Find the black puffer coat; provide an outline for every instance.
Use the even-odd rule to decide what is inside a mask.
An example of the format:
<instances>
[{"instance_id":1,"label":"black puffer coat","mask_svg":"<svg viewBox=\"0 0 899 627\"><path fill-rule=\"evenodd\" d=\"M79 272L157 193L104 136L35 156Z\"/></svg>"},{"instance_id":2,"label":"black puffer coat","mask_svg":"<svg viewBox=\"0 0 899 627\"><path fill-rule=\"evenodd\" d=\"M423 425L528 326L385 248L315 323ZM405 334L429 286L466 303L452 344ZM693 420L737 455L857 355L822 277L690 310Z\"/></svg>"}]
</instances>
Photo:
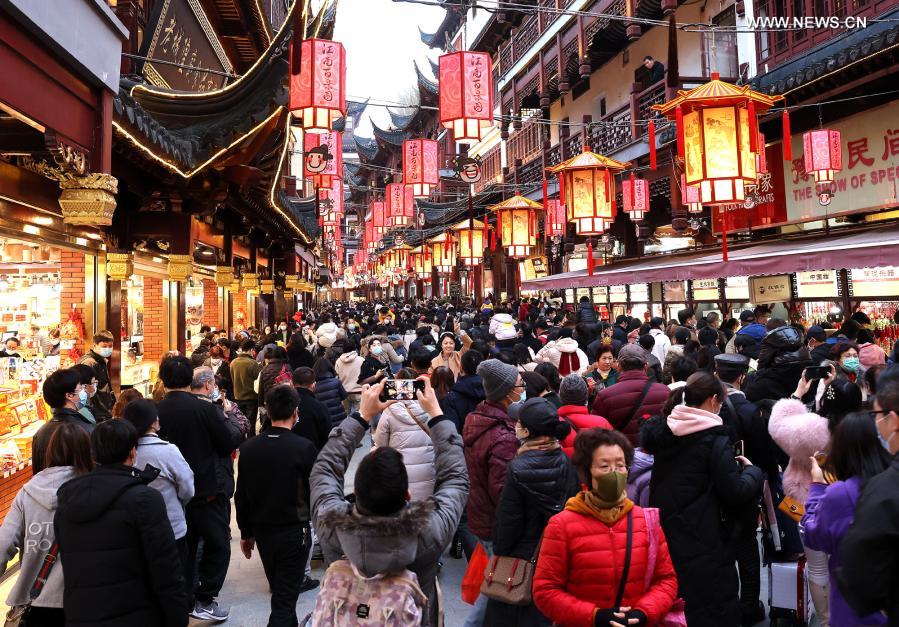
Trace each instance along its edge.
<instances>
[{"instance_id":1,"label":"black puffer coat","mask_svg":"<svg viewBox=\"0 0 899 627\"><path fill-rule=\"evenodd\" d=\"M730 521L761 493L763 474L757 467L749 467L741 471L733 458L734 452L725 427L716 427L679 437L672 434L663 418L657 416L644 422L640 432L643 450L655 456L650 488L650 506L660 508L660 517L679 582L679 593L686 603L686 618L690 627L733 627L741 624L737 576L732 541L735 530Z\"/></svg>"},{"instance_id":2,"label":"black puffer coat","mask_svg":"<svg viewBox=\"0 0 899 627\"><path fill-rule=\"evenodd\" d=\"M505 483L497 510L497 516L494 537L494 554L515 557L528 560L532 559L549 518L563 509L566 501L577 493L579 488L577 476L568 458L561 448L549 451L527 451L516 456L508 465ZM533 605L523 607L513 606L490 600L488 606L484 624L494 626L542 626L551 624Z\"/></svg>"},{"instance_id":3,"label":"black puffer coat","mask_svg":"<svg viewBox=\"0 0 899 627\"><path fill-rule=\"evenodd\" d=\"M441 403L445 416L454 422L458 432L462 433L466 416L476 408L479 403L485 400L485 396L482 381L479 375L467 375L459 378Z\"/></svg>"},{"instance_id":4,"label":"black puffer coat","mask_svg":"<svg viewBox=\"0 0 899 627\"><path fill-rule=\"evenodd\" d=\"M103 465L86 475L74 479L61 486L58 492L58 507L54 522L65 581L64 604L67 626L115 627L147 625L179 627L188 625L188 602L183 576L183 570L162 496L138 477L135 469L122 465Z\"/></svg>"},{"instance_id":5,"label":"black puffer coat","mask_svg":"<svg viewBox=\"0 0 899 627\"><path fill-rule=\"evenodd\" d=\"M769 331L762 340L758 361L758 371L743 388L749 401L756 402L764 399L777 400L788 397L793 393L805 367L814 365L807 347L803 345L803 337L796 328L785 326Z\"/></svg>"},{"instance_id":6,"label":"black puffer coat","mask_svg":"<svg viewBox=\"0 0 899 627\"><path fill-rule=\"evenodd\" d=\"M346 412L343 406L342 401L346 399L347 395L339 379L334 376L327 376L316 380L314 393L316 399L325 404L329 413L332 428L341 423L346 417Z\"/></svg>"}]
</instances>

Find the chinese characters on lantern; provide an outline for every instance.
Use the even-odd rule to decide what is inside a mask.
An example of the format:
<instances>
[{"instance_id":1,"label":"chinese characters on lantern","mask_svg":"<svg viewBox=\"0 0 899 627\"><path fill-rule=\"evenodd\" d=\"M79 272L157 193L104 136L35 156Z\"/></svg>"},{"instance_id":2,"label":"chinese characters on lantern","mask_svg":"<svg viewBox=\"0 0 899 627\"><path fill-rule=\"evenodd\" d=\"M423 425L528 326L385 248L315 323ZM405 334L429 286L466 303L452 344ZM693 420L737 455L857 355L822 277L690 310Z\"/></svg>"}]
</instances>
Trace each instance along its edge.
<instances>
[{"instance_id":1,"label":"chinese characters on lantern","mask_svg":"<svg viewBox=\"0 0 899 627\"><path fill-rule=\"evenodd\" d=\"M300 118L305 132L324 133L331 131L334 121L345 115L346 107L345 78L345 52L342 43L327 40L309 39L301 42L301 65L299 74L291 74L289 104L291 112Z\"/></svg>"}]
</instances>

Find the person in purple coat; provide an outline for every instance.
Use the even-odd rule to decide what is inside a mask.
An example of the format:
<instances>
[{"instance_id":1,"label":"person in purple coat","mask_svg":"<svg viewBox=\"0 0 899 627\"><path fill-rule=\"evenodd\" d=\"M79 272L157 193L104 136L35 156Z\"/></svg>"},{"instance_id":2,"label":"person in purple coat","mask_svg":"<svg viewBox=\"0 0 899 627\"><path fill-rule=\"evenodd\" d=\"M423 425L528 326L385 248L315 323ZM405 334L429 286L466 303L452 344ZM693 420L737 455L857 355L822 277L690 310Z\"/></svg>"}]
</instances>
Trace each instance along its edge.
<instances>
[{"instance_id":1,"label":"person in purple coat","mask_svg":"<svg viewBox=\"0 0 899 627\"><path fill-rule=\"evenodd\" d=\"M891 457L879 442L874 421L866 411L848 414L834 429L824 470L838 480L827 486L824 471L812 457L812 480L800 528L805 546L829 554L828 564L830 576L829 624L833 627L847 627L861 625L887 625L886 617L879 613L859 617L846 602L836 585L835 574L840 565L838 550L842 538L853 521L857 500L865 482L890 466Z\"/></svg>"}]
</instances>

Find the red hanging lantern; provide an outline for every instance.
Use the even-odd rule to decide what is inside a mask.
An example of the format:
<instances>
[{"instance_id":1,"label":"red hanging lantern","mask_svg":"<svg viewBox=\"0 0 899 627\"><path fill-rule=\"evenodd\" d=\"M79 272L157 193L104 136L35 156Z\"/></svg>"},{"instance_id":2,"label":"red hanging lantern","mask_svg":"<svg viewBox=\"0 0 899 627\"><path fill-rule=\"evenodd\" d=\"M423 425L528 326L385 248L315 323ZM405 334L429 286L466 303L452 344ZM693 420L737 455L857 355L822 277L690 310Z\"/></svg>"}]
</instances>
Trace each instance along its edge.
<instances>
[{"instance_id":1,"label":"red hanging lantern","mask_svg":"<svg viewBox=\"0 0 899 627\"><path fill-rule=\"evenodd\" d=\"M319 188L318 191L320 214L322 218L322 226L331 226L341 223L344 214L343 195L343 182L339 179L334 179L329 188Z\"/></svg>"},{"instance_id":2,"label":"red hanging lantern","mask_svg":"<svg viewBox=\"0 0 899 627\"><path fill-rule=\"evenodd\" d=\"M757 175L766 174L768 172L765 147L766 140L764 134L758 132L758 150L756 153L756 167Z\"/></svg>"},{"instance_id":3,"label":"red hanging lantern","mask_svg":"<svg viewBox=\"0 0 899 627\"><path fill-rule=\"evenodd\" d=\"M414 218L414 198L412 188L399 183L387 184L386 192L387 212L388 220L391 226L396 227L406 227L411 225Z\"/></svg>"},{"instance_id":4,"label":"red hanging lantern","mask_svg":"<svg viewBox=\"0 0 899 627\"><path fill-rule=\"evenodd\" d=\"M455 247L452 243L452 236L448 233L444 233L427 241L430 249L432 263L439 273L446 274L450 274L456 265L456 252Z\"/></svg>"},{"instance_id":5,"label":"red hanging lantern","mask_svg":"<svg viewBox=\"0 0 899 627\"><path fill-rule=\"evenodd\" d=\"M536 222L533 218L536 213L545 210L541 204L516 193L513 197L488 208L497 214L497 232L508 257L523 258L530 256L532 250L537 244Z\"/></svg>"},{"instance_id":6,"label":"red hanging lantern","mask_svg":"<svg viewBox=\"0 0 899 627\"><path fill-rule=\"evenodd\" d=\"M430 279L431 277L433 266L429 251L428 243L410 250L410 261L415 272L419 279Z\"/></svg>"},{"instance_id":7,"label":"red hanging lantern","mask_svg":"<svg viewBox=\"0 0 899 627\"><path fill-rule=\"evenodd\" d=\"M623 182L622 189L624 211L628 213L633 221L642 220L649 209L648 205L649 195L648 181L644 179L636 179L632 173L631 177Z\"/></svg>"},{"instance_id":8,"label":"red hanging lantern","mask_svg":"<svg viewBox=\"0 0 899 627\"><path fill-rule=\"evenodd\" d=\"M841 132L836 130L822 129L809 131L803 133L804 163L805 172L814 176L815 184L833 183L835 174L842 170Z\"/></svg>"},{"instance_id":9,"label":"red hanging lantern","mask_svg":"<svg viewBox=\"0 0 899 627\"><path fill-rule=\"evenodd\" d=\"M331 187L334 179L342 178L342 134L337 132L315 133L306 132L303 137L304 157L303 169L305 178L312 181L314 188Z\"/></svg>"},{"instance_id":10,"label":"red hanging lantern","mask_svg":"<svg viewBox=\"0 0 899 627\"><path fill-rule=\"evenodd\" d=\"M651 107L677 123L678 153L684 160L686 184L699 187L701 203L718 206L744 202L745 198L745 186L755 184L757 178L755 153L753 149L758 142L757 114L763 114L784 97L767 95L744 86L740 87L721 81L717 73L712 73L712 81L688 91L681 90L675 99Z\"/></svg>"},{"instance_id":11,"label":"red hanging lantern","mask_svg":"<svg viewBox=\"0 0 899 627\"><path fill-rule=\"evenodd\" d=\"M289 108L294 115L301 119L302 126L306 132L321 133L329 132L334 122L345 115L346 108L345 69L346 60L344 46L338 42L320 39L308 39L300 42L301 50L300 72L296 74L291 73L290 81Z\"/></svg>"},{"instance_id":12,"label":"red hanging lantern","mask_svg":"<svg viewBox=\"0 0 899 627\"><path fill-rule=\"evenodd\" d=\"M492 63L488 53L467 51L459 51L440 56L438 74L440 120L444 127L452 131L454 140L464 142L480 141L493 125L493 92Z\"/></svg>"},{"instance_id":13,"label":"red hanging lantern","mask_svg":"<svg viewBox=\"0 0 899 627\"><path fill-rule=\"evenodd\" d=\"M387 219L386 208L385 202L381 201L375 201L371 202L372 222L374 229L374 233L379 236L383 236L388 230L390 226Z\"/></svg>"},{"instance_id":14,"label":"red hanging lantern","mask_svg":"<svg viewBox=\"0 0 899 627\"><path fill-rule=\"evenodd\" d=\"M427 198L430 194L431 188L439 183L438 156L438 144L436 140L418 139L403 141L403 184L411 188L414 198Z\"/></svg>"},{"instance_id":15,"label":"red hanging lantern","mask_svg":"<svg viewBox=\"0 0 899 627\"><path fill-rule=\"evenodd\" d=\"M548 170L558 174L560 181L561 198L568 210L568 220L575 223L576 230L579 235L597 235L603 233L615 219L615 174L630 166L630 163L622 163L590 151L589 147L585 146L583 152Z\"/></svg>"},{"instance_id":16,"label":"red hanging lantern","mask_svg":"<svg viewBox=\"0 0 899 627\"><path fill-rule=\"evenodd\" d=\"M566 228L566 206L559 200L557 199L547 200L547 211L545 221L545 232L547 237L564 236Z\"/></svg>"},{"instance_id":17,"label":"red hanging lantern","mask_svg":"<svg viewBox=\"0 0 899 627\"><path fill-rule=\"evenodd\" d=\"M686 185L685 176L682 174L680 179L681 189L681 197L682 205L688 208L689 213L703 213L703 208L702 204L700 201L700 192L698 187Z\"/></svg>"}]
</instances>

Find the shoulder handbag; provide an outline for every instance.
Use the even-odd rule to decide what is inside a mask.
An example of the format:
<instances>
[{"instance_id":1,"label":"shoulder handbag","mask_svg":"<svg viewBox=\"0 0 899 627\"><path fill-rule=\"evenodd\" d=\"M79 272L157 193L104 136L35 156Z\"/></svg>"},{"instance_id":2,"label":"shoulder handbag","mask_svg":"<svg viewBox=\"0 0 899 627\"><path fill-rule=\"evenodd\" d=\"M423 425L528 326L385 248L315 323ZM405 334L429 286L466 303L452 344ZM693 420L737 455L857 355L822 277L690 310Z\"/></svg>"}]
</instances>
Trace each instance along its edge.
<instances>
[{"instance_id":1,"label":"shoulder handbag","mask_svg":"<svg viewBox=\"0 0 899 627\"><path fill-rule=\"evenodd\" d=\"M54 565L58 558L58 553L59 549L58 544L54 542L44 559L42 565L34 582L29 592L29 599L28 603L10 608L6 616L5 627L18 627L26 622L26 618L32 603L40 594Z\"/></svg>"},{"instance_id":2,"label":"shoulder handbag","mask_svg":"<svg viewBox=\"0 0 899 627\"><path fill-rule=\"evenodd\" d=\"M644 592L648 592L653 578L657 561L659 543L659 539L656 534L656 526L660 525L659 512L658 508L642 508L647 529L648 545L648 555L644 586ZM657 624L661 627L686 627L687 623L684 610L685 604L682 598L675 598L674 602L667 612Z\"/></svg>"},{"instance_id":3,"label":"shoulder handbag","mask_svg":"<svg viewBox=\"0 0 899 627\"><path fill-rule=\"evenodd\" d=\"M627 529L625 558L621 578L616 596L616 600L614 606L616 612L622 605L626 585L630 567L633 541L633 509L627 512Z\"/></svg>"},{"instance_id":4,"label":"shoulder handbag","mask_svg":"<svg viewBox=\"0 0 899 627\"><path fill-rule=\"evenodd\" d=\"M625 430L636 417L653 383L652 379L647 381L638 399L630 412L629 418L624 422L618 430L624 434Z\"/></svg>"}]
</instances>

